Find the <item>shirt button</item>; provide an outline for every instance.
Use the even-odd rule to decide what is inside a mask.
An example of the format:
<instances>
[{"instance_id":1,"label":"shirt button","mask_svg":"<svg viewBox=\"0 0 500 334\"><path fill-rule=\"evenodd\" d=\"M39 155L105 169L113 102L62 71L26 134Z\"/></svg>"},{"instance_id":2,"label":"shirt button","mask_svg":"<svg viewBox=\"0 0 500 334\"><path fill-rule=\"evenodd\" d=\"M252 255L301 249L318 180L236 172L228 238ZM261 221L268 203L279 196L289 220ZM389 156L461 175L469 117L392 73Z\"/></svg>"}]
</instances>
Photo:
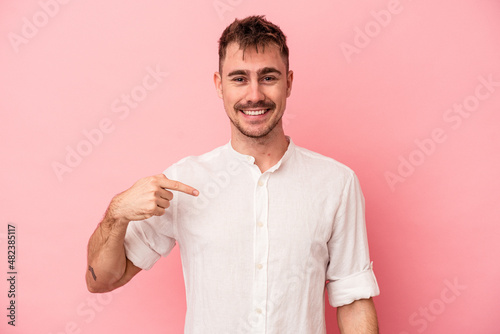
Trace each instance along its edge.
<instances>
[{"instance_id":1,"label":"shirt button","mask_svg":"<svg viewBox=\"0 0 500 334\"><path fill-rule=\"evenodd\" d=\"M259 180L258 185L262 187L264 184L265 183L261 180Z\"/></svg>"},{"instance_id":2,"label":"shirt button","mask_svg":"<svg viewBox=\"0 0 500 334\"><path fill-rule=\"evenodd\" d=\"M262 309L258 308L257 307L256 311L258 314L262 314Z\"/></svg>"},{"instance_id":3,"label":"shirt button","mask_svg":"<svg viewBox=\"0 0 500 334\"><path fill-rule=\"evenodd\" d=\"M263 223L259 221L257 224L259 227L263 227L265 225Z\"/></svg>"},{"instance_id":4,"label":"shirt button","mask_svg":"<svg viewBox=\"0 0 500 334\"><path fill-rule=\"evenodd\" d=\"M258 264L257 267L257 269L262 269L263 267L263 265L262 264Z\"/></svg>"}]
</instances>

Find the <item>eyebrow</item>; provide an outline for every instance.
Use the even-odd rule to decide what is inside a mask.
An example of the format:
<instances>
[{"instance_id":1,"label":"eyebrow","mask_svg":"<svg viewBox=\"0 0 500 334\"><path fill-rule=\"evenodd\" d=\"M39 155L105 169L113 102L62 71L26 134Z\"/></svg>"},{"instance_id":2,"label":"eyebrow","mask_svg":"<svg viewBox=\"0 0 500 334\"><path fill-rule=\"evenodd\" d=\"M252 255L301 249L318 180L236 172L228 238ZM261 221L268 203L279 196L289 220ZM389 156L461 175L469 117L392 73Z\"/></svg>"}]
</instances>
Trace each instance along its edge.
<instances>
[{"instance_id":1,"label":"eyebrow","mask_svg":"<svg viewBox=\"0 0 500 334\"><path fill-rule=\"evenodd\" d=\"M259 76L271 73L275 73L279 75L283 74L277 69L273 67L265 67L261 69L260 68L257 72L258 77ZM249 71L245 70L235 70L227 74L229 77L237 75L248 75L249 73Z\"/></svg>"},{"instance_id":2,"label":"eyebrow","mask_svg":"<svg viewBox=\"0 0 500 334\"><path fill-rule=\"evenodd\" d=\"M242 70L235 70L231 72L226 76L230 76L241 75L247 75L248 71Z\"/></svg>"},{"instance_id":3,"label":"eyebrow","mask_svg":"<svg viewBox=\"0 0 500 334\"><path fill-rule=\"evenodd\" d=\"M271 73L275 73L279 75L281 75L281 72L277 69L273 67L264 67L264 68L257 71L257 73L259 76Z\"/></svg>"}]
</instances>

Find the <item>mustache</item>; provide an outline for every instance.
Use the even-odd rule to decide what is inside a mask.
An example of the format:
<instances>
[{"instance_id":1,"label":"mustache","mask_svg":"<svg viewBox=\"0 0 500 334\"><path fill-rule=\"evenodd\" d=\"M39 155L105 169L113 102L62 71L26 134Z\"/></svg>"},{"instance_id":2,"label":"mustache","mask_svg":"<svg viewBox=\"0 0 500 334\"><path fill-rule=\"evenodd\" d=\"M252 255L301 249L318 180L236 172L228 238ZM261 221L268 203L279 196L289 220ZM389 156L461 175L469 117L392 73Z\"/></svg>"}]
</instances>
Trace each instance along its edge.
<instances>
[{"instance_id":1,"label":"mustache","mask_svg":"<svg viewBox=\"0 0 500 334\"><path fill-rule=\"evenodd\" d=\"M245 104L237 103L234 107L235 110L248 109L254 109L258 108L265 109L274 109L276 108L276 104L274 102L270 101L259 101L255 103L250 102Z\"/></svg>"}]
</instances>

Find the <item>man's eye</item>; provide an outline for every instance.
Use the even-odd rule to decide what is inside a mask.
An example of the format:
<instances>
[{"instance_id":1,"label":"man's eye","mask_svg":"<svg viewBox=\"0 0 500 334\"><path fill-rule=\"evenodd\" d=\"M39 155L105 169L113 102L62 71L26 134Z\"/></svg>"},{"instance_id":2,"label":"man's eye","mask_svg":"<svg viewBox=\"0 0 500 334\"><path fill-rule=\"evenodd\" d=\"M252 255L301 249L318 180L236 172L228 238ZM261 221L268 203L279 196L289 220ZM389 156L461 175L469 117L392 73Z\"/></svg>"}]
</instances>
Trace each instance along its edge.
<instances>
[{"instance_id":1,"label":"man's eye","mask_svg":"<svg viewBox=\"0 0 500 334\"><path fill-rule=\"evenodd\" d=\"M272 76L267 76L263 78L263 81L270 82L276 80L276 78Z\"/></svg>"},{"instance_id":2,"label":"man's eye","mask_svg":"<svg viewBox=\"0 0 500 334\"><path fill-rule=\"evenodd\" d=\"M244 82L244 78L240 77L236 77L232 79L232 81L240 83L238 82Z\"/></svg>"}]
</instances>

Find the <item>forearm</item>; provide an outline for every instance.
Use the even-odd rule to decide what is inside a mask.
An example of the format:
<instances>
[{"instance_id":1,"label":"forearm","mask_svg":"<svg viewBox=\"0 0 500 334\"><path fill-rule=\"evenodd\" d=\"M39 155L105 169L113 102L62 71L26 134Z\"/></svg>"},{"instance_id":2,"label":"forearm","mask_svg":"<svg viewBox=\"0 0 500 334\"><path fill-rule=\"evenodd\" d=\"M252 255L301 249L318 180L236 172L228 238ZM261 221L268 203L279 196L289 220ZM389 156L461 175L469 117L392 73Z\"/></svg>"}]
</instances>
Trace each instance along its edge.
<instances>
[{"instance_id":1,"label":"forearm","mask_svg":"<svg viewBox=\"0 0 500 334\"><path fill-rule=\"evenodd\" d=\"M337 309L337 319L340 331L343 334L378 334L378 322L375 308L372 298L368 299L363 299L355 301L351 304L342 306Z\"/></svg>"},{"instance_id":2,"label":"forearm","mask_svg":"<svg viewBox=\"0 0 500 334\"><path fill-rule=\"evenodd\" d=\"M86 280L88 288L91 292L105 292L113 290L124 275L127 265L127 261L124 248L124 240L128 222L112 216L109 209L103 220L98 226L90 238L88 246L88 263L86 275Z\"/></svg>"}]
</instances>

